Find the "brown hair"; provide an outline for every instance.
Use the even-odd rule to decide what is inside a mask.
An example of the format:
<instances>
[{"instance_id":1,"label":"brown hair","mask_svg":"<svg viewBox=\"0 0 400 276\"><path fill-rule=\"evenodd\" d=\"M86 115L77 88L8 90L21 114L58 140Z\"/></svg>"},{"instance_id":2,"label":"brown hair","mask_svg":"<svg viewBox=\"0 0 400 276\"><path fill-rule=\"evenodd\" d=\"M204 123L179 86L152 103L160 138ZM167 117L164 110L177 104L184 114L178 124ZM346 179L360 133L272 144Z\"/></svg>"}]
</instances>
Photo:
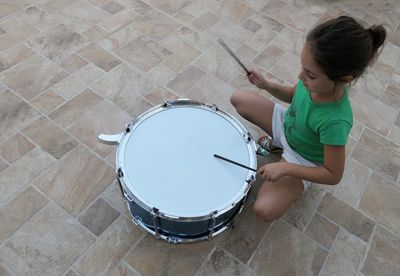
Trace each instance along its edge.
<instances>
[{"instance_id":1,"label":"brown hair","mask_svg":"<svg viewBox=\"0 0 400 276\"><path fill-rule=\"evenodd\" d=\"M354 19L347 16L342 16L330 20L317 26L307 34L306 41L310 47L311 53L317 63L328 77L335 82L340 81L342 77L349 75L356 79L362 75L368 65L375 61L380 52L379 49L383 45L386 38L386 29L381 25L374 25L369 28L365 28Z\"/></svg>"}]
</instances>

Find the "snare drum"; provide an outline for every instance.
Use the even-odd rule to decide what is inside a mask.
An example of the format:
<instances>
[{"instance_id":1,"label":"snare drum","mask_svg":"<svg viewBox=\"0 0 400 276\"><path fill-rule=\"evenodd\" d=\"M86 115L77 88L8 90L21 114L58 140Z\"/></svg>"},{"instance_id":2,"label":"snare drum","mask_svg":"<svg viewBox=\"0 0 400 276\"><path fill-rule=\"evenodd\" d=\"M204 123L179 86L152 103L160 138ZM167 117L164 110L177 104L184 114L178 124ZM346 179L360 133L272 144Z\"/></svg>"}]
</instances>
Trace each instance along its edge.
<instances>
[{"instance_id":1,"label":"snare drum","mask_svg":"<svg viewBox=\"0 0 400 276\"><path fill-rule=\"evenodd\" d=\"M124 132L116 135L99 135L99 141L109 144L118 144L116 159L117 177L123 196L126 200L134 223L158 238L175 243L198 241L208 239L222 232L232 224L234 218L241 210L252 183L255 179L255 172L214 157L215 153L252 168L256 168L256 144L242 124L233 117L213 106L184 99L163 103L142 114L128 126Z\"/></svg>"}]
</instances>

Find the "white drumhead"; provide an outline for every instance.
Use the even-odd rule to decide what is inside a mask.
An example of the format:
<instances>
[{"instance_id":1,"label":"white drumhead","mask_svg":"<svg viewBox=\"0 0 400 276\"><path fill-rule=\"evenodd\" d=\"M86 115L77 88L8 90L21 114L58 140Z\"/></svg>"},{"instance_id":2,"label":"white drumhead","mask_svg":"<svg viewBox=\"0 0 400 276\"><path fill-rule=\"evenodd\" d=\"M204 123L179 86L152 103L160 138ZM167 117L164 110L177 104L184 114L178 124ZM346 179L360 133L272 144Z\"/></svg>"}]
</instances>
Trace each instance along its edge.
<instances>
[{"instance_id":1,"label":"white drumhead","mask_svg":"<svg viewBox=\"0 0 400 276\"><path fill-rule=\"evenodd\" d=\"M209 215L211 211L223 209L234 203L243 196L247 186L246 179L254 173L246 169L216 158L212 155L217 154L251 167L256 167L255 153L243 137L245 130L241 130L228 119L226 115L202 106L178 106L170 108L163 109L138 122L126 136L125 140L121 142L117 157L118 166L122 167L126 184L128 188L135 197L151 208L158 208L162 213L182 217L195 217Z\"/></svg>"}]
</instances>

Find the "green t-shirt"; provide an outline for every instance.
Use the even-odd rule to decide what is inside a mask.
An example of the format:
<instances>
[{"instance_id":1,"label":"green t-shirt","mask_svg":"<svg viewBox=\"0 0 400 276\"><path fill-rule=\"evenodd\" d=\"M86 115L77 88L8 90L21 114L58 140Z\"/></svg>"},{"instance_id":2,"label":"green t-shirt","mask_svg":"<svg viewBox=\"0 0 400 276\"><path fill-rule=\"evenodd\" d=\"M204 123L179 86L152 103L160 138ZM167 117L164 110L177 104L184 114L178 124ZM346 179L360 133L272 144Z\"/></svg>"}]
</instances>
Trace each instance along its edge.
<instances>
[{"instance_id":1,"label":"green t-shirt","mask_svg":"<svg viewBox=\"0 0 400 276\"><path fill-rule=\"evenodd\" d=\"M312 101L310 93L306 89L301 81L299 81L291 105L285 113L284 126L285 136L289 145L299 154L304 158L310 161L323 164L324 158L323 145L346 145L348 136L353 123L352 109L349 101L347 88L345 88L345 93L337 102L321 103Z\"/></svg>"}]
</instances>

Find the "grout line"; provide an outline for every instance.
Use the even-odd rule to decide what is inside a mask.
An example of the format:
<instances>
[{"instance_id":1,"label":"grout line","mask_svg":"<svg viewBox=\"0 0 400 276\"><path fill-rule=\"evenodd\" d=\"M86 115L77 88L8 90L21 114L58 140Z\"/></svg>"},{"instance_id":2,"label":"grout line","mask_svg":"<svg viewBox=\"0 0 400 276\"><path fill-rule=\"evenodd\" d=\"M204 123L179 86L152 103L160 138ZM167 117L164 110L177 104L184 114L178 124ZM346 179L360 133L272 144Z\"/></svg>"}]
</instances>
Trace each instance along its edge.
<instances>
[{"instance_id":1,"label":"grout line","mask_svg":"<svg viewBox=\"0 0 400 276\"><path fill-rule=\"evenodd\" d=\"M249 259L246 263L247 266L250 267L250 264L259 248L261 247L262 242L266 239L268 235L272 230L271 230L275 224L278 219L273 221L269 224L269 225L267 229L266 229L264 234L260 237L258 244L254 249Z\"/></svg>"}]
</instances>

